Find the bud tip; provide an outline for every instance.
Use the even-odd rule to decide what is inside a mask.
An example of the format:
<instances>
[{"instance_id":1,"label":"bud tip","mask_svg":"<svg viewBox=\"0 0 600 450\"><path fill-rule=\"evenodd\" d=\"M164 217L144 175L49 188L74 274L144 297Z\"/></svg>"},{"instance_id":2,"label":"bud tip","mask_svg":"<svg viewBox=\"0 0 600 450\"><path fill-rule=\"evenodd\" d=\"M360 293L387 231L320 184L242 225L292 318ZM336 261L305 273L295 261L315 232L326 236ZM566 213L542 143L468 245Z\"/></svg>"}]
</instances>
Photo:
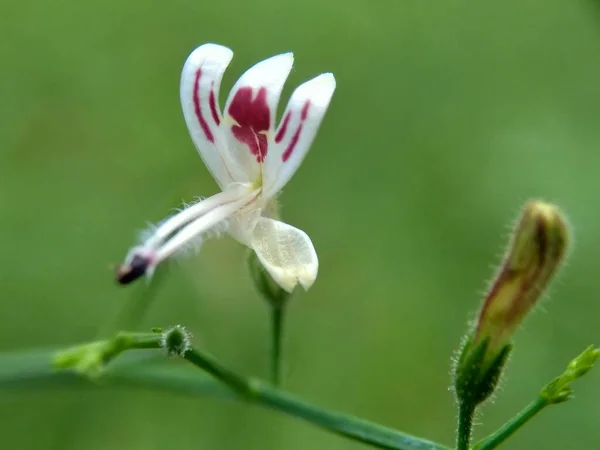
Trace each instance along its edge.
<instances>
[{"instance_id":1,"label":"bud tip","mask_svg":"<svg viewBox=\"0 0 600 450\"><path fill-rule=\"evenodd\" d=\"M475 338L478 343L485 338L490 338L490 350L501 348L509 341L513 333L550 283L567 253L569 233L565 217L558 207L550 203L536 200L528 203L524 206L521 216L515 228L503 263L491 287L478 318Z\"/></svg>"}]
</instances>

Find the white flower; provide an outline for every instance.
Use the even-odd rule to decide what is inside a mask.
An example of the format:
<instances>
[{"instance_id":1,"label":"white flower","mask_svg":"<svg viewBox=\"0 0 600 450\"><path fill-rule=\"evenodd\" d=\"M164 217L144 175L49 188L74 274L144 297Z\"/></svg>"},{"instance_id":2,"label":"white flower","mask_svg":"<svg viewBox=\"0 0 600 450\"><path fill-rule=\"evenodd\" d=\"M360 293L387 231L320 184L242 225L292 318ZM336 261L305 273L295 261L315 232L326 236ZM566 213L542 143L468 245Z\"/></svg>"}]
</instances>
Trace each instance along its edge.
<instances>
[{"instance_id":1,"label":"white flower","mask_svg":"<svg viewBox=\"0 0 600 450\"><path fill-rule=\"evenodd\" d=\"M191 244L202 242L216 229L226 229L229 234L255 251L263 266L282 288L290 292L299 284L307 290L317 278L318 259L311 240L303 231L269 216L276 196L296 171L310 147L329 104L336 86L334 74L324 73L302 84L293 92L279 125L275 126L275 115L281 91L293 65L293 53L280 54L260 62L245 72L235 84L221 113L218 101L222 77L233 56L233 52L224 46L208 43L194 50L183 67L180 90L183 113L193 141L204 162L221 189L220 193L187 207L161 223L141 245L131 249L117 275L119 282L128 283L145 274L150 275L158 264Z\"/></svg>"}]
</instances>

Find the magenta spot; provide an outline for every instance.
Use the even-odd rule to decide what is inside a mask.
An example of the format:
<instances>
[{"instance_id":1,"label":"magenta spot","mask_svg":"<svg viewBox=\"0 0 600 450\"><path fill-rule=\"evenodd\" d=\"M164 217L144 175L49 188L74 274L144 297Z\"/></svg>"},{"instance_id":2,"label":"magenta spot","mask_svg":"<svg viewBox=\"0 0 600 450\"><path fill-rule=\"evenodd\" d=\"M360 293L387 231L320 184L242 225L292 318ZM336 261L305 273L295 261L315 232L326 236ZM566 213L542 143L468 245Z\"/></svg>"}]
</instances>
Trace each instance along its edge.
<instances>
[{"instance_id":1,"label":"magenta spot","mask_svg":"<svg viewBox=\"0 0 600 450\"><path fill-rule=\"evenodd\" d=\"M220 124L220 120L219 115L217 110L215 94L213 86L211 86L211 90L209 98L209 103L213 119L217 126Z\"/></svg>"},{"instance_id":2,"label":"magenta spot","mask_svg":"<svg viewBox=\"0 0 600 450\"><path fill-rule=\"evenodd\" d=\"M202 115L200 100L199 95L199 84L202 73L201 69L198 69L195 76L194 88L193 95L193 99L195 114L202 129L206 137L210 142L214 143L214 137L206 121Z\"/></svg>"},{"instance_id":3,"label":"magenta spot","mask_svg":"<svg viewBox=\"0 0 600 450\"><path fill-rule=\"evenodd\" d=\"M248 146L252 154L256 156L257 162L262 163L267 155L267 136L262 132L268 132L270 127L270 111L266 100L267 92L266 88L261 87L253 100L253 89L250 87L243 87L237 91L229 107L229 113L236 122L232 127L232 132L237 140Z\"/></svg>"},{"instance_id":4,"label":"magenta spot","mask_svg":"<svg viewBox=\"0 0 600 450\"><path fill-rule=\"evenodd\" d=\"M306 120L307 116L308 116L308 112L310 105L310 101L306 101L306 102L303 107L301 113L301 119L302 121Z\"/></svg>"},{"instance_id":5,"label":"magenta spot","mask_svg":"<svg viewBox=\"0 0 600 450\"><path fill-rule=\"evenodd\" d=\"M278 143L282 141L287 131L287 129L291 116L291 111L288 111L285 116L282 123L281 122L280 128L275 138L275 142Z\"/></svg>"},{"instance_id":6,"label":"magenta spot","mask_svg":"<svg viewBox=\"0 0 600 450\"><path fill-rule=\"evenodd\" d=\"M282 156L283 163L287 161L291 155L298 142L300 134L302 130L302 123L301 123L294 134L288 146L284 152Z\"/></svg>"}]
</instances>

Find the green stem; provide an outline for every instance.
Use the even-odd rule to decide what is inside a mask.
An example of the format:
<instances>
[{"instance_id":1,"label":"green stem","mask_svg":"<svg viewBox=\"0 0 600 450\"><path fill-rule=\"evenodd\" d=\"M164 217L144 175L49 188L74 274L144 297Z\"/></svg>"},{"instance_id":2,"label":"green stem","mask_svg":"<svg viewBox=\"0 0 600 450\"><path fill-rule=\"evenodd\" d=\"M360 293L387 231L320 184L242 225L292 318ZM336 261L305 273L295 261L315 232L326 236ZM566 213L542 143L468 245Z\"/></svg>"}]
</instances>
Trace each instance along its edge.
<instances>
[{"instance_id":1,"label":"green stem","mask_svg":"<svg viewBox=\"0 0 600 450\"><path fill-rule=\"evenodd\" d=\"M188 370L180 369L171 365L140 365L140 361L131 360L129 353L100 371L95 363L111 359L126 349L135 348L159 348L161 335L122 333L113 340L90 343L57 353L45 352L33 353L31 357L17 354L0 356L0 388L7 385L13 392L15 385L26 386L29 392L31 387L52 385L69 386L81 384L88 379L82 375L101 373L106 380L135 387L158 388L189 394L208 394L229 397L234 393L248 402L272 409L303 420L328 431L375 447L392 450L449 450L442 445L416 437L358 418L322 409L261 381L244 377L223 366L216 358L197 350L188 350L184 356L187 361L212 375L219 383L194 374ZM51 370L52 363L59 368L74 368L75 371L61 371ZM85 385L98 387L107 383L88 383ZM221 389L225 385L230 389Z\"/></svg>"},{"instance_id":2,"label":"green stem","mask_svg":"<svg viewBox=\"0 0 600 450\"><path fill-rule=\"evenodd\" d=\"M496 448L541 411L550 404L547 400L541 397L538 397L513 418L506 423L499 429L491 435L481 440L474 446L474 450L488 450Z\"/></svg>"},{"instance_id":3,"label":"green stem","mask_svg":"<svg viewBox=\"0 0 600 450\"><path fill-rule=\"evenodd\" d=\"M281 381L282 342L284 313L286 302L285 300L280 302L272 302L271 305L272 332L271 365L271 381L275 386L279 386Z\"/></svg>"},{"instance_id":4,"label":"green stem","mask_svg":"<svg viewBox=\"0 0 600 450\"><path fill-rule=\"evenodd\" d=\"M471 440L473 421L475 410L475 405L471 403L464 403L459 404L457 439L456 450L468 450L470 446Z\"/></svg>"},{"instance_id":5,"label":"green stem","mask_svg":"<svg viewBox=\"0 0 600 450\"><path fill-rule=\"evenodd\" d=\"M574 381L583 376L590 371L600 356L600 348L593 345L587 348L570 362L563 373L543 387L536 399L529 404L519 413L491 435L481 440L474 446L474 450L489 450L495 448L505 441L530 420L549 405L562 403L572 398L573 392L571 385Z\"/></svg>"},{"instance_id":6,"label":"green stem","mask_svg":"<svg viewBox=\"0 0 600 450\"><path fill-rule=\"evenodd\" d=\"M125 351L133 349L157 349L161 347L160 334L154 333L140 333L120 332L115 338L88 343L73 347L60 351L53 355L52 362L53 366L58 369L66 369L71 368L86 375L98 375L104 367L107 364Z\"/></svg>"},{"instance_id":7,"label":"green stem","mask_svg":"<svg viewBox=\"0 0 600 450\"><path fill-rule=\"evenodd\" d=\"M250 395L252 389L248 380L220 364L217 359L210 355L209 354L192 349L192 350L187 351L183 357L189 362L207 372L215 378L226 385L240 395Z\"/></svg>"},{"instance_id":8,"label":"green stem","mask_svg":"<svg viewBox=\"0 0 600 450\"><path fill-rule=\"evenodd\" d=\"M186 360L206 371L224 383L248 401L280 411L292 416L302 419L329 431L379 448L395 450L440 450L445 448L438 444L420 439L380 425L350 416L324 410L303 401L292 395L270 386L256 379L248 379L236 374L222 365L213 357L197 350L190 350L183 356Z\"/></svg>"},{"instance_id":9,"label":"green stem","mask_svg":"<svg viewBox=\"0 0 600 450\"><path fill-rule=\"evenodd\" d=\"M291 395L259 382L254 384L254 401L262 405L308 422L318 427L353 440L383 449L398 450L441 450L446 448L438 444L424 440L365 420L331 411L327 411L305 402Z\"/></svg>"},{"instance_id":10,"label":"green stem","mask_svg":"<svg viewBox=\"0 0 600 450\"><path fill-rule=\"evenodd\" d=\"M34 388L45 390L58 387L66 388L81 387L96 389L104 389L108 386L142 389L158 389L183 394L188 398L192 396L212 396L223 399L243 399L251 403L296 417L325 430L375 447L396 450L449 450L447 447L357 418L321 409L258 380L247 380L243 390L233 390L230 385L199 375L195 372L168 364L150 364L136 358L123 358L116 361L103 375L104 383L95 383L71 371L53 371L48 369L48 353L40 362L40 353L31 355L34 360L26 364L26 371L4 368L0 365L0 393L4 388L14 395L22 390L30 394ZM211 369L225 379L230 379L227 375L223 376L219 367ZM0 363L4 363L7 357L0 356Z\"/></svg>"}]
</instances>

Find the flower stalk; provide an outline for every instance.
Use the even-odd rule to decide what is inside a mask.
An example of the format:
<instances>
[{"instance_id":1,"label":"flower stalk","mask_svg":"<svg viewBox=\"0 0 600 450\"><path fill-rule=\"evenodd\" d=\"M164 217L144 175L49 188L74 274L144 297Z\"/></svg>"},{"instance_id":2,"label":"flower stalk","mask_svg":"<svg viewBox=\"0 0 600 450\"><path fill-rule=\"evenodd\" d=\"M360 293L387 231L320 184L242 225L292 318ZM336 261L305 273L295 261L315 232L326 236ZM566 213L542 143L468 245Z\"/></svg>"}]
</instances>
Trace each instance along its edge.
<instances>
[{"instance_id":1,"label":"flower stalk","mask_svg":"<svg viewBox=\"0 0 600 450\"><path fill-rule=\"evenodd\" d=\"M270 378L272 383L278 387L281 383L281 378L283 354L282 344L283 345L284 320L287 305L292 295L275 282L264 268L254 252L251 252L248 257L248 267L255 286L259 293L267 303L270 310L271 322Z\"/></svg>"}]
</instances>

